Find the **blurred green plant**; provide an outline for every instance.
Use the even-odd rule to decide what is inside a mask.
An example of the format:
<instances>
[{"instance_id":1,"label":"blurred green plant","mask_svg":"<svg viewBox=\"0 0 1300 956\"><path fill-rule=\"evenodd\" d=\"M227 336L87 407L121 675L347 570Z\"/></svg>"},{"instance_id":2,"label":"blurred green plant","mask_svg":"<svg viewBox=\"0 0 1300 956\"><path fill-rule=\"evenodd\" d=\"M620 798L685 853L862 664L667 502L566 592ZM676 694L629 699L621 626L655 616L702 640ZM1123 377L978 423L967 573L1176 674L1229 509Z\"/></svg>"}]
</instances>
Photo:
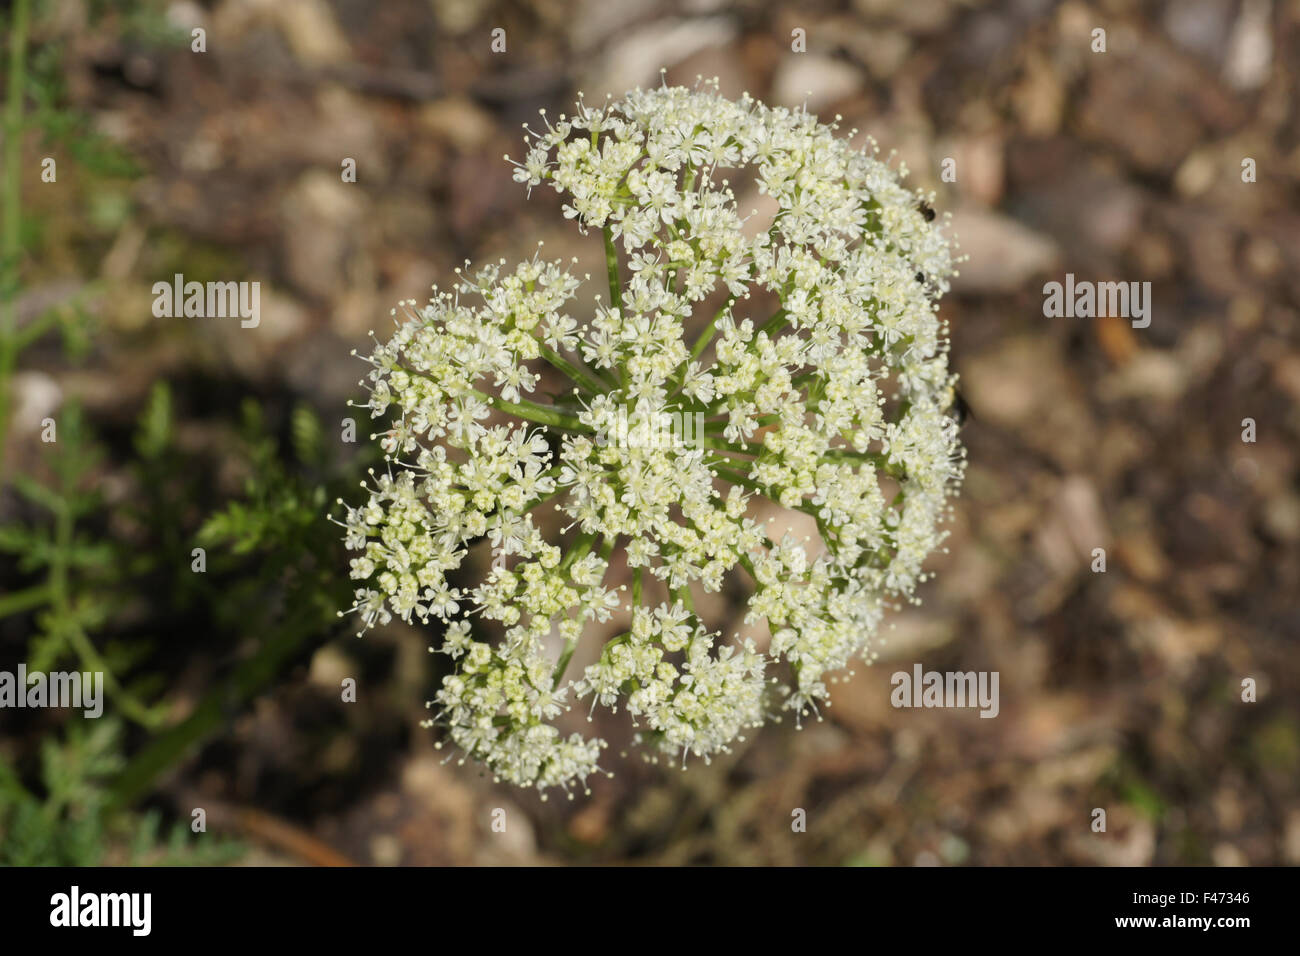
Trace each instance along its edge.
<instances>
[{"instance_id":1,"label":"blurred green plant","mask_svg":"<svg viewBox=\"0 0 1300 956\"><path fill-rule=\"evenodd\" d=\"M134 655L123 645L102 654L88 635L120 610L124 597L123 571L132 569L110 542L79 531L78 523L102 510L101 494L92 483L104 454L87 436L80 406L71 401L60 413L58 440L52 443L49 461L55 478L50 485L19 473L11 479L19 494L50 519L0 526L0 551L14 554L19 572L40 574L42 579L0 601L0 615L38 608L36 630L28 645L27 663L33 671L49 671L73 657L81 670L103 673L108 697L127 718L145 726L156 726L163 717L163 710L145 703L115 675L130 666Z\"/></svg>"},{"instance_id":2,"label":"blurred green plant","mask_svg":"<svg viewBox=\"0 0 1300 956\"><path fill-rule=\"evenodd\" d=\"M214 488L192 484L193 465L174 446L174 399L168 384L156 383L137 420L130 461L116 466L92 437L78 405L68 403L60 414L58 438L49 455L50 482L17 475L12 483L30 519L0 524L0 550L30 583L0 598L0 620L29 618L34 623L23 654L31 670L53 670L65 662L104 674L110 711L137 727L133 746L126 747L125 735L78 731L75 718L64 735L41 741L41 764L48 794L42 802L22 787L17 770L0 754L0 844L8 845L40 804L41 820L56 828L90 817L97 832L135 832L129 824L110 819L147 794L159 777L229 723L249 699L274 681L295 658L345 629L336 610L351 591L332 571L341 557L335 529L324 517L327 502L355 483L360 465L330 462L320 419L303 404L292 409L284 443L271 434L257 401L244 400L233 464L246 472L242 497L219 503L207 516L188 506L214 497ZM123 627L143 606L146 619L164 622L169 614L204 620L235 643L238 663L217 678L183 720L169 720L177 701L164 674L142 673L158 644L137 630ZM45 864L68 859L80 838L72 831L56 838L34 837L21 846L46 848ZM94 482L113 467L132 490L110 506ZM86 784L54 786L50 767L85 767ZM195 544L208 550L206 572L194 573L190 555Z\"/></svg>"},{"instance_id":3,"label":"blurred green plant","mask_svg":"<svg viewBox=\"0 0 1300 956\"><path fill-rule=\"evenodd\" d=\"M30 16L30 0L15 0L5 25L9 36L5 104L3 118L4 145L3 150L3 174L0 178L0 284L0 482L4 479L5 445L8 430L10 380L18 355L16 299L19 287L19 267L21 251L21 154L26 76L26 50Z\"/></svg>"},{"instance_id":4,"label":"blurred green plant","mask_svg":"<svg viewBox=\"0 0 1300 956\"><path fill-rule=\"evenodd\" d=\"M138 865L219 864L236 859L245 851L238 842L224 838L192 840L186 827L178 821L165 831L159 811L128 815L112 811L107 784L122 767L120 723L110 718L90 723L72 723L63 735L44 739L41 749L41 783L44 793L39 796L26 788L11 767L0 760L0 865L50 865L91 866L106 863Z\"/></svg>"},{"instance_id":5,"label":"blurred green plant","mask_svg":"<svg viewBox=\"0 0 1300 956\"><path fill-rule=\"evenodd\" d=\"M10 419L10 384L21 354L53 330L61 331L65 355L81 359L90 350L92 317L86 305L101 287L97 282L84 283L20 327L18 310L24 253L39 237L39 221L23 217L23 187L36 173L23 166L23 145L29 130L39 133L42 150L59 149L71 159L78 170L89 223L97 222L104 202L114 200L129 204L124 185L141 173L138 163L124 150L94 129L86 115L69 107L62 69L64 46L57 36L44 36L29 50L33 21L32 0L15 0L7 16L0 14L5 30L5 97L0 129L3 133L3 168L0 174L0 442L0 481L4 481L6 441ZM118 12L139 36L159 44L177 39L164 27L148 28L148 24L165 24L164 12L151 4L131 4ZM110 234L120 227L124 213L100 230ZM109 11L91 10L93 21Z\"/></svg>"},{"instance_id":6,"label":"blurred green plant","mask_svg":"<svg viewBox=\"0 0 1300 956\"><path fill-rule=\"evenodd\" d=\"M61 358L77 362L94 347L96 281L18 324L25 272L38 262L39 225L22 216L24 133L39 131L43 144L57 144L75 162L87 205L103 184L135 176L139 168L66 106L58 41L32 43L34 3L17 0L1 13L6 53L0 205L0 588L0 647L4 661L22 660L34 671L70 666L103 673L108 706L99 721L51 712L6 718L6 736L0 740L0 864L89 865L104 862L220 862L240 852L237 845L218 838L190 838L183 824L164 830L160 811L134 809L167 772L225 727L250 699L273 682L295 658L343 630L336 609L350 601L350 583L334 573L343 556L336 529L325 519L326 503L357 483L358 467L329 454L320 420L305 405L270 414L254 399L244 400L233 423L220 411L208 434L232 436L233 450L208 449L221 457L221 470L181 449L176 439L185 402L166 382L154 383L129 437L111 421L92 421L75 399L66 400L56 415L57 441L42 445L39 473L8 474L6 457L12 379L22 352L58 331ZM159 4L93 4L90 16L117 16L120 35L145 45L174 41ZM209 673L215 655L218 670L205 686L179 690L181 673ZM229 470L246 475L240 496L227 501L221 475ZM204 573L194 572L191 555L197 546L208 550ZM203 641L176 640L202 627Z\"/></svg>"},{"instance_id":7,"label":"blurred green plant","mask_svg":"<svg viewBox=\"0 0 1300 956\"><path fill-rule=\"evenodd\" d=\"M249 398L242 403L241 460L249 470L241 498L224 503L204 520L194 539L209 551L207 577L219 591L206 599L202 611L220 632L243 636L249 647L230 673L216 683L185 720L154 736L130 761L112 788L116 799L126 804L146 793L153 780L225 724L249 698L275 678L294 657L347 629L336 610L351 594L351 582L338 580L331 562L342 559L335 527L324 518L326 503L354 484L370 459L334 464L326 453L322 423L308 407L298 404L289 416L289 449L272 438L258 403Z\"/></svg>"}]
</instances>

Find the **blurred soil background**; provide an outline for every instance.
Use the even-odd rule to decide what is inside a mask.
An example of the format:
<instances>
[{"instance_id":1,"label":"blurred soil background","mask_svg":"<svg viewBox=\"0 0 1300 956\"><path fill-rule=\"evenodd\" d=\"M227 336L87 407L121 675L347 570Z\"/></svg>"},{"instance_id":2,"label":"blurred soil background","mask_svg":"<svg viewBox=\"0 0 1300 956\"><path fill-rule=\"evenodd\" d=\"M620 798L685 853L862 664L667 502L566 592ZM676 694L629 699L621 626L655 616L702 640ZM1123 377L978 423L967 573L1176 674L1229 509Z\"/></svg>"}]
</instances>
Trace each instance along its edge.
<instances>
[{"instance_id":1,"label":"blurred soil background","mask_svg":"<svg viewBox=\"0 0 1300 956\"><path fill-rule=\"evenodd\" d=\"M5 476L55 488L69 407L93 449L68 491L90 495L72 531L34 487L0 492L0 663L87 660L81 636L109 658L122 686L103 731L63 711L0 714L0 857L19 862L113 862L208 856L249 863L1158 864L1300 864L1300 1L1185 0L1165 3L909 0L814 3L251 0L129 4L52 0L35 4L29 46L28 126L21 145L22 252L12 293L19 330L34 328L13 372ZM771 724L710 766L648 765L629 753L622 715L601 718L614 774L574 801L505 788L433 748L438 735L417 726L440 676L425 633L395 625L358 639L332 613L348 593L345 552L324 512L360 478L368 443L337 440L364 366L354 357L400 299L423 298L466 259L577 256L598 275L599 240L580 236L549 189L527 199L502 154L521 155L522 124L638 85L657 84L662 66L671 84L718 76L722 92L810 110L877 139L936 199L969 258L942 306L968 405L969 475L923 604L896 614L880 661L839 684L823 721ZM918 661L928 670L1000 671L1001 714L892 709L889 675ZM1155 308L1146 330L1119 319L1044 318L1042 285L1070 271L1080 280L1151 281ZM262 321L153 318L151 285L180 271L187 280L259 280ZM207 544L208 572L191 572L194 542ZM40 441L44 418L59 421L59 444ZM358 702L340 701L342 678L358 679ZM189 832L194 807L206 809L207 832ZM57 182L40 181L43 157L57 160ZM943 159L956 159L956 183L939 180ZM206 52L191 51L192 28L206 30ZM506 53L492 53L492 29L505 29ZM1107 810L1107 832L1092 831L1094 807ZM791 52L793 30L806 30L806 53ZM1242 442L1243 418L1256 421L1257 442ZM1093 573L1093 549L1106 549L1106 573ZM1258 701L1242 702L1244 678L1256 681ZM493 809L506 810L506 832L492 832ZM0 4L8 43L15 3Z\"/></svg>"}]
</instances>

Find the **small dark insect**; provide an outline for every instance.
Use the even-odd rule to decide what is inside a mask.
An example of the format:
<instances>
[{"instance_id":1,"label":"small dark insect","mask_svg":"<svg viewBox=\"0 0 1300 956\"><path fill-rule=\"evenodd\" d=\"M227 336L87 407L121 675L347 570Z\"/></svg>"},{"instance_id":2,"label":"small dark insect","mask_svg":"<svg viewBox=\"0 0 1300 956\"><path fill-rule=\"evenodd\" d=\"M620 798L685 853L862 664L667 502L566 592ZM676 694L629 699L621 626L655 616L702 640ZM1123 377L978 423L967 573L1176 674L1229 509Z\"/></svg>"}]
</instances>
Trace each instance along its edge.
<instances>
[{"instance_id":1,"label":"small dark insect","mask_svg":"<svg viewBox=\"0 0 1300 956\"><path fill-rule=\"evenodd\" d=\"M918 271L915 275L915 280L919 283L925 283L925 277L923 273Z\"/></svg>"},{"instance_id":2,"label":"small dark insect","mask_svg":"<svg viewBox=\"0 0 1300 956\"><path fill-rule=\"evenodd\" d=\"M954 387L953 392L953 399L949 411L959 427L963 426L968 420L974 418L973 410L960 391L960 390Z\"/></svg>"},{"instance_id":3,"label":"small dark insect","mask_svg":"<svg viewBox=\"0 0 1300 956\"><path fill-rule=\"evenodd\" d=\"M934 220L936 214L933 208L927 203L920 203L919 209L928 223Z\"/></svg>"}]
</instances>

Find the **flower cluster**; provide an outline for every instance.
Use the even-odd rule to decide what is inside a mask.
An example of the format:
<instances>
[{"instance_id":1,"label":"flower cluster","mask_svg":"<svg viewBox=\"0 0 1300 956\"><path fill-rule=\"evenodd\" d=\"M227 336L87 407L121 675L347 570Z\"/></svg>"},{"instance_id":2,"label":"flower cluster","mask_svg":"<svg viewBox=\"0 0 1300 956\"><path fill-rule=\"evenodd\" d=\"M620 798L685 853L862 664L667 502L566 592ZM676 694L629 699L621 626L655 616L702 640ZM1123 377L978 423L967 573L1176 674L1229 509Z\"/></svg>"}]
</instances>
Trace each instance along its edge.
<instances>
[{"instance_id":1,"label":"flower cluster","mask_svg":"<svg viewBox=\"0 0 1300 956\"><path fill-rule=\"evenodd\" d=\"M954 270L949 246L923 196L902 186L893 167L855 148L805 111L770 108L748 97L729 102L708 86L633 91L620 101L562 116L531 136L515 180L560 193L565 215L603 237L609 288L588 318L570 315L580 280L560 263L540 259L481 268L426 304L404 303L396 332L369 355L370 415L387 420L380 435L389 471L372 477L368 500L345 513L358 613L366 627L392 619L441 622L441 651L457 661L431 705L454 744L512 784L566 787L596 771L604 741L563 734L554 723L574 704L625 708L646 742L681 757L716 754L780 705L800 714L826 697L829 675L871 655L870 642L888 605L912 596L964 468L950 408L954 383L936 303ZM771 640L724 640L695 613L694 597L721 591L728 577L748 581L747 624L766 624ZM674 414L704 422L689 441L616 443L609 434ZM763 515L801 511L815 523L821 541L773 536ZM585 631L623 627L575 678L566 671ZM767 195L776 211L768 228L740 211L732 179ZM491 570L472 588L466 556L481 541L491 552ZM615 547L625 558L624 585L606 583ZM495 623L495 639L476 640L468 616ZM568 382L558 397L547 385L562 374Z\"/></svg>"}]
</instances>

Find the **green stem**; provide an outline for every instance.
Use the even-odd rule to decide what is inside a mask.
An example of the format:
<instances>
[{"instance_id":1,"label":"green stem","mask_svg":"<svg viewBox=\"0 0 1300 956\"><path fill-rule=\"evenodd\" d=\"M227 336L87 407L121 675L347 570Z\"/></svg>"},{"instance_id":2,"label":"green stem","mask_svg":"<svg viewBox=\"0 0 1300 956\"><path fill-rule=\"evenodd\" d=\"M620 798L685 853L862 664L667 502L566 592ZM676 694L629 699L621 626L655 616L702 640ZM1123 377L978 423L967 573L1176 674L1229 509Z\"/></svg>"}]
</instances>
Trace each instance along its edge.
<instances>
[{"instance_id":1,"label":"green stem","mask_svg":"<svg viewBox=\"0 0 1300 956\"><path fill-rule=\"evenodd\" d=\"M594 532L582 532L575 540L556 570L561 573L566 572L575 562L590 552L593 543L598 535Z\"/></svg>"},{"instance_id":2,"label":"green stem","mask_svg":"<svg viewBox=\"0 0 1300 956\"><path fill-rule=\"evenodd\" d=\"M540 424L545 424L576 431L592 432L596 430L585 425L575 416L569 415L557 408L536 403L523 399L519 402L510 402L499 396L494 396L469 386L464 393L473 396L497 409ZM394 366L412 376L428 381L433 381L428 374L409 367L399 362Z\"/></svg>"},{"instance_id":3,"label":"green stem","mask_svg":"<svg viewBox=\"0 0 1300 956\"><path fill-rule=\"evenodd\" d=\"M613 385L600 379L598 371L589 374L572 363L546 345L539 345L540 353L551 365L565 374L577 385L592 395L604 394L611 389Z\"/></svg>"},{"instance_id":4,"label":"green stem","mask_svg":"<svg viewBox=\"0 0 1300 956\"><path fill-rule=\"evenodd\" d=\"M611 230L607 226L602 229L603 235L610 295L611 299L611 307L622 310L621 285L619 275L618 258Z\"/></svg>"},{"instance_id":5,"label":"green stem","mask_svg":"<svg viewBox=\"0 0 1300 956\"><path fill-rule=\"evenodd\" d=\"M626 320L622 313L621 281L619 275L618 257L611 230L607 226L602 228L606 260L608 280L611 302L611 308L615 309L620 313L620 317ZM618 369L618 381L620 387L626 387L626 378L624 368L620 362Z\"/></svg>"},{"instance_id":6,"label":"green stem","mask_svg":"<svg viewBox=\"0 0 1300 956\"><path fill-rule=\"evenodd\" d=\"M577 640L571 639L566 642L566 645L553 671L551 691L558 689L577 646Z\"/></svg>"},{"instance_id":7,"label":"green stem","mask_svg":"<svg viewBox=\"0 0 1300 956\"><path fill-rule=\"evenodd\" d=\"M498 396L494 396L471 388L469 393L498 409L524 419L538 423L580 432L594 432L594 429L584 424L575 416L567 414L551 406L547 406L524 400L517 402L510 402Z\"/></svg>"},{"instance_id":8,"label":"green stem","mask_svg":"<svg viewBox=\"0 0 1300 956\"><path fill-rule=\"evenodd\" d=\"M50 588L48 584L41 584L8 594L0 597L0 618L30 610L43 605L50 599Z\"/></svg>"},{"instance_id":9,"label":"green stem","mask_svg":"<svg viewBox=\"0 0 1300 956\"><path fill-rule=\"evenodd\" d=\"M762 445L749 448L740 447L729 443L715 436L704 434L696 439L701 447L734 455L740 455L754 457L758 455Z\"/></svg>"},{"instance_id":10,"label":"green stem","mask_svg":"<svg viewBox=\"0 0 1300 956\"><path fill-rule=\"evenodd\" d=\"M61 630L87 670L102 673L105 686L109 694L128 718L146 727L156 726L159 718L144 704L122 687L75 618L69 599L67 555L71 549L74 524L72 512L65 504L57 510L54 545L49 572L49 591L57 628Z\"/></svg>"},{"instance_id":11,"label":"green stem","mask_svg":"<svg viewBox=\"0 0 1300 956\"><path fill-rule=\"evenodd\" d=\"M694 616L695 610L693 601L688 584L679 588L675 589L674 594L678 599L682 601L684 607Z\"/></svg>"},{"instance_id":12,"label":"green stem","mask_svg":"<svg viewBox=\"0 0 1300 956\"><path fill-rule=\"evenodd\" d=\"M767 333L770 339L773 332L786 324L788 318L788 314L784 308L777 310L769 321L762 326L759 330L760 332Z\"/></svg>"},{"instance_id":13,"label":"green stem","mask_svg":"<svg viewBox=\"0 0 1300 956\"><path fill-rule=\"evenodd\" d=\"M855 463L867 463L872 465L878 470L893 478L900 479L906 477L906 472L900 463L893 461L886 454L875 452L865 452L861 453L846 449L828 449L823 457L831 461L845 461Z\"/></svg>"},{"instance_id":14,"label":"green stem","mask_svg":"<svg viewBox=\"0 0 1300 956\"><path fill-rule=\"evenodd\" d=\"M825 451L822 457L833 460L844 460L866 462L879 466L890 464L890 459L885 454L874 452L857 452L851 449L842 449L832 448Z\"/></svg>"},{"instance_id":15,"label":"green stem","mask_svg":"<svg viewBox=\"0 0 1300 956\"><path fill-rule=\"evenodd\" d=\"M717 311L707 326L701 333L692 347L691 352L691 358L695 359L703 352L715 333L717 321L733 306L730 301Z\"/></svg>"},{"instance_id":16,"label":"green stem","mask_svg":"<svg viewBox=\"0 0 1300 956\"><path fill-rule=\"evenodd\" d=\"M19 353L40 338L48 331L57 326L60 320L60 316L56 310L47 312L28 324L14 335L14 352Z\"/></svg>"},{"instance_id":17,"label":"green stem","mask_svg":"<svg viewBox=\"0 0 1300 956\"><path fill-rule=\"evenodd\" d=\"M557 569L562 574L577 560L584 556L590 551L597 536L596 533L582 533L574 543ZM558 688L578 643L577 638L568 638L554 669L552 677L552 690ZM602 543L602 550L607 546L612 549L613 538L607 538Z\"/></svg>"},{"instance_id":18,"label":"green stem","mask_svg":"<svg viewBox=\"0 0 1300 956\"><path fill-rule=\"evenodd\" d=\"M25 82L25 55L30 16L30 0L14 0L9 28L9 67L4 123L3 211L3 218L0 222L0 484L4 484L5 448L8 428L10 379L16 360L16 305L21 235L21 152Z\"/></svg>"}]
</instances>

